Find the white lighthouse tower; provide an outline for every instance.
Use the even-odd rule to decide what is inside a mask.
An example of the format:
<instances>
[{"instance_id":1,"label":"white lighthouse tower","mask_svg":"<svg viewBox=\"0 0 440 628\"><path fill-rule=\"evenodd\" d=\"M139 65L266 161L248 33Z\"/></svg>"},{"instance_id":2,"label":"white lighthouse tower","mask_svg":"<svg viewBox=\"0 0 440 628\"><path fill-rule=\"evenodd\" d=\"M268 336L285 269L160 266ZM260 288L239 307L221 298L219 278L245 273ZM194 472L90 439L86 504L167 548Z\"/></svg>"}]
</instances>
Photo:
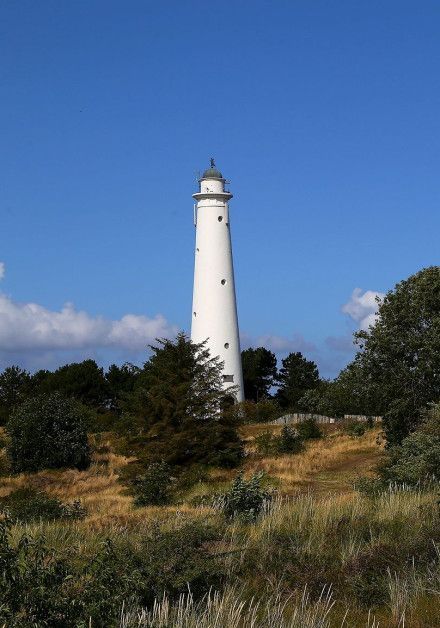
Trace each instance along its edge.
<instances>
[{"instance_id":1,"label":"white lighthouse tower","mask_svg":"<svg viewBox=\"0 0 440 628\"><path fill-rule=\"evenodd\" d=\"M200 190L192 196L196 201L194 208L194 221L196 228L196 243L191 338L193 342L198 343L208 340L207 345L212 356L219 356L224 363L223 378L225 387L236 386L236 401L243 401L243 382L233 266L228 201L234 196L225 189L225 180L211 158L211 167L204 172L199 182Z\"/></svg>"}]
</instances>

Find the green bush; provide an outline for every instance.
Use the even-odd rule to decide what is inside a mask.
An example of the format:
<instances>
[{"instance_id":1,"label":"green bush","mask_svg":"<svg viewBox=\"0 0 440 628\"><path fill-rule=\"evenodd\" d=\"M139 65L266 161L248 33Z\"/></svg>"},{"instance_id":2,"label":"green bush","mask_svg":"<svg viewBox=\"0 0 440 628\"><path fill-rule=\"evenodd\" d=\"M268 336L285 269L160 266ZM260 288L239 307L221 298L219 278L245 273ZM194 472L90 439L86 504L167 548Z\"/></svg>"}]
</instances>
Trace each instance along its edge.
<instances>
[{"instance_id":1,"label":"green bush","mask_svg":"<svg viewBox=\"0 0 440 628\"><path fill-rule=\"evenodd\" d=\"M133 490L135 495L134 502L136 506L158 505L169 503L172 482L171 468L164 462L150 464L143 475L139 476L132 481Z\"/></svg>"},{"instance_id":2,"label":"green bush","mask_svg":"<svg viewBox=\"0 0 440 628\"><path fill-rule=\"evenodd\" d=\"M354 488L362 494L370 498L374 498L378 496L382 493L387 489L387 483L383 479L376 477L359 477L354 484Z\"/></svg>"},{"instance_id":3,"label":"green bush","mask_svg":"<svg viewBox=\"0 0 440 628\"><path fill-rule=\"evenodd\" d=\"M18 489L4 497L0 498L0 511L7 512L12 520L23 523L39 520L74 519L83 519L87 512L78 500L70 504L65 504L56 498L48 495L42 491L35 491L28 487Z\"/></svg>"},{"instance_id":4,"label":"green bush","mask_svg":"<svg viewBox=\"0 0 440 628\"><path fill-rule=\"evenodd\" d=\"M347 421L344 425L344 432L348 435L354 437L360 437L364 435L368 428L367 424L362 422L354 421Z\"/></svg>"},{"instance_id":5,"label":"green bush","mask_svg":"<svg viewBox=\"0 0 440 628\"><path fill-rule=\"evenodd\" d=\"M289 425L285 425L282 429L280 436L276 440L276 447L278 452L282 454L292 454L299 453L303 448L303 443L301 438L297 430Z\"/></svg>"},{"instance_id":6,"label":"green bush","mask_svg":"<svg viewBox=\"0 0 440 628\"><path fill-rule=\"evenodd\" d=\"M0 621L10 628L80 628L91 625L97 628L114 628L119 625L120 613L124 603L136 603L142 606L150 605L165 594L173 600L190 589L196 599L221 585L225 574L222 566L209 549L209 544L221 542L221 531L197 522L185 523L177 529L161 530L157 527L136 542L123 537L116 541L106 540L93 555L84 560L65 549L64 556L49 547L43 536L37 540L26 534L21 535L15 544L11 540L11 520L0 519Z\"/></svg>"},{"instance_id":7,"label":"green bush","mask_svg":"<svg viewBox=\"0 0 440 628\"><path fill-rule=\"evenodd\" d=\"M90 450L88 442L86 429L89 413L76 401L72 399L67 399L58 393L54 393L48 396L40 396L26 400L13 413L6 428L10 438L7 449L13 472L34 472L42 469L70 467L81 469L87 468L90 463Z\"/></svg>"},{"instance_id":8,"label":"green bush","mask_svg":"<svg viewBox=\"0 0 440 628\"><path fill-rule=\"evenodd\" d=\"M249 521L255 521L264 507L264 503L270 499L270 493L260 486L264 474L260 472L251 477L249 480L245 480L240 473L234 480L230 489L223 495L222 504L223 513L229 518L239 517Z\"/></svg>"},{"instance_id":9,"label":"green bush","mask_svg":"<svg viewBox=\"0 0 440 628\"><path fill-rule=\"evenodd\" d=\"M440 435L431 434L420 432L415 432L402 440L402 445L392 448L389 452L389 456L380 469L380 474L382 478L389 482L393 482L402 483L414 486L440 481Z\"/></svg>"},{"instance_id":10,"label":"green bush","mask_svg":"<svg viewBox=\"0 0 440 628\"><path fill-rule=\"evenodd\" d=\"M386 488L391 484L403 484L414 487L427 488L440 482L440 404L434 404L425 414L423 422L418 429L405 438L400 445L389 448L386 452L386 456L378 468L379 476L376 480L377 485ZM360 490L368 493L368 481L362 481Z\"/></svg>"},{"instance_id":11,"label":"green bush","mask_svg":"<svg viewBox=\"0 0 440 628\"><path fill-rule=\"evenodd\" d=\"M303 450L303 443L302 438L297 430L291 426L285 425L282 429L279 436L275 436L271 432L267 431L257 436L254 440L257 452L263 456L267 456L281 454L296 454Z\"/></svg>"},{"instance_id":12,"label":"green bush","mask_svg":"<svg viewBox=\"0 0 440 628\"><path fill-rule=\"evenodd\" d=\"M276 452L276 438L270 431L265 431L257 436L254 440L255 447L258 453L264 456L270 455Z\"/></svg>"},{"instance_id":13,"label":"green bush","mask_svg":"<svg viewBox=\"0 0 440 628\"><path fill-rule=\"evenodd\" d=\"M60 628L77 626L83 610L80 599L72 603L68 591L71 572L66 562L56 555L47 546L43 538L36 540L27 535L21 535L18 544L12 544L10 531L11 521L4 517L0 522L0 592L1 596L0 613L0 621L11 628L39 628L46 627Z\"/></svg>"},{"instance_id":14,"label":"green bush","mask_svg":"<svg viewBox=\"0 0 440 628\"><path fill-rule=\"evenodd\" d=\"M315 419L309 418L297 424L296 427L299 436L302 440L315 439L320 439L323 435L322 431Z\"/></svg>"}]
</instances>

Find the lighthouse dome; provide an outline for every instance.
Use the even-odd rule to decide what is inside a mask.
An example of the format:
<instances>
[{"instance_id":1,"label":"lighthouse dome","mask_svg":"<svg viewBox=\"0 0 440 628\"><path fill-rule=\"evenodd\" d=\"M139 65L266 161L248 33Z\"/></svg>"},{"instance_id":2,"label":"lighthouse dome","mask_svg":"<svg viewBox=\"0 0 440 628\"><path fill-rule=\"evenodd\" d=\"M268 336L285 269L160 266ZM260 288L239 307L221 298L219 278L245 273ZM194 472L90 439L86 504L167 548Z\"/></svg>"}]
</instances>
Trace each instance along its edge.
<instances>
[{"instance_id":1,"label":"lighthouse dome","mask_svg":"<svg viewBox=\"0 0 440 628\"><path fill-rule=\"evenodd\" d=\"M222 174L215 165L214 159L211 159L211 163L210 168L204 171L202 178L210 178L223 179L223 175Z\"/></svg>"}]
</instances>

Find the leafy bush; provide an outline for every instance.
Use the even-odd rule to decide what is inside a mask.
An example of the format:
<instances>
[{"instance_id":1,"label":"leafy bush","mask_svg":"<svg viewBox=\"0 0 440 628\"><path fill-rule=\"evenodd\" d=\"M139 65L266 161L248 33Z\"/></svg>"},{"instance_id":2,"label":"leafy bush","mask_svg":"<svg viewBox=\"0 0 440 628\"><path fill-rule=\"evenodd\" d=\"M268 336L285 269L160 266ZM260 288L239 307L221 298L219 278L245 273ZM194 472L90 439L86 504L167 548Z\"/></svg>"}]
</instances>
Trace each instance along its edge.
<instances>
[{"instance_id":1,"label":"leafy bush","mask_svg":"<svg viewBox=\"0 0 440 628\"><path fill-rule=\"evenodd\" d=\"M0 522L0 556L1 560L0 581L1 602L0 607L0 620L12 628L30 628L48 626L56 628L79 625L75 623L80 617L82 609L80 603L71 604L64 584L69 581L70 573L67 563L55 555L46 545L44 539L36 540L26 535L22 535L17 545L12 544L10 535L11 521L4 517Z\"/></svg>"},{"instance_id":2,"label":"leafy bush","mask_svg":"<svg viewBox=\"0 0 440 628\"><path fill-rule=\"evenodd\" d=\"M152 605L155 599L162 599L165 594L174 600L190 589L196 599L201 597L209 591L211 587L219 587L224 577L223 567L209 549L210 544L222 540L219 531L210 526L193 521L170 530L161 530L158 525L134 543L129 539L107 540L89 564L84 566L76 578L81 583L80 577L86 584L85 590L80 592L80 598L86 609L83 618L91 618L91 624L99 628L119 626L118 620L123 604L132 602L143 606Z\"/></svg>"},{"instance_id":3,"label":"leafy bush","mask_svg":"<svg viewBox=\"0 0 440 628\"><path fill-rule=\"evenodd\" d=\"M402 440L402 445L392 448L389 452L389 456L385 463L380 467L380 474L383 479L394 482L403 483L414 486L414 485L440 481L440 434L437 435L420 432L415 432Z\"/></svg>"},{"instance_id":4,"label":"leafy bush","mask_svg":"<svg viewBox=\"0 0 440 628\"><path fill-rule=\"evenodd\" d=\"M254 440L254 444L258 453L264 455L262 456L267 456L276 452L276 438L270 431L265 431L257 436Z\"/></svg>"},{"instance_id":5,"label":"leafy bush","mask_svg":"<svg viewBox=\"0 0 440 628\"><path fill-rule=\"evenodd\" d=\"M309 418L297 424L296 427L299 436L302 440L315 439L320 439L323 435L322 431L315 419Z\"/></svg>"},{"instance_id":6,"label":"leafy bush","mask_svg":"<svg viewBox=\"0 0 440 628\"><path fill-rule=\"evenodd\" d=\"M427 488L440 482L440 404L434 404L425 414L423 422L417 430L405 438L400 445L389 448L386 457L378 467L379 477L375 480L378 486L386 488L391 484L403 484L414 487ZM360 491L368 493L369 488L367 480L361 483Z\"/></svg>"},{"instance_id":7,"label":"leafy bush","mask_svg":"<svg viewBox=\"0 0 440 628\"><path fill-rule=\"evenodd\" d=\"M376 477L359 477L354 484L354 488L362 494L370 498L374 498L378 496L386 490L387 484L383 479Z\"/></svg>"},{"instance_id":8,"label":"leafy bush","mask_svg":"<svg viewBox=\"0 0 440 628\"><path fill-rule=\"evenodd\" d=\"M368 428L367 424L362 422L355 421L349 421L345 422L344 427L344 432L348 435L354 437L360 437L364 435Z\"/></svg>"},{"instance_id":9,"label":"leafy bush","mask_svg":"<svg viewBox=\"0 0 440 628\"><path fill-rule=\"evenodd\" d=\"M25 534L21 535L16 544L11 542L11 520L0 519L0 596L0 621L10 628L78 628L91 625L97 628L117 627L122 606L127 602L149 605L166 594L173 600L190 589L196 599L207 593L211 587L219 587L225 575L222 566L210 552L208 545L221 540L220 531L197 522L185 523L177 529L167 530L154 529L135 543L124 537L117 541L106 540L94 555L83 560L67 550L64 557L49 547L43 537L36 540Z\"/></svg>"},{"instance_id":10,"label":"leafy bush","mask_svg":"<svg viewBox=\"0 0 440 628\"><path fill-rule=\"evenodd\" d=\"M150 464L143 475L139 476L133 480L132 484L135 495L134 503L138 506L159 505L168 503L170 499L170 492L172 480L171 473L171 468L164 462Z\"/></svg>"},{"instance_id":11,"label":"leafy bush","mask_svg":"<svg viewBox=\"0 0 440 628\"><path fill-rule=\"evenodd\" d=\"M33 472L47 468L55 468L72 467L85 470L90 464L90 450L88 442L86 429L88 413L76 400L63 398L59 393L54 393L48 396L40 396L28 399L14 411L7 425L7 431L10 437L10 441L8 445L8 454L14 472Z\"/></svg>"},{"instance_id":12,"label":"leafy bush","mask_svg":"<svg viewBox=\"0 0 440 628\"><path fill-rule=\"evenodd\" d=\"M254 440L257 452L264 456L280 454L292 454L299 453L303 448L302 438L296 429L286 424L282 429L279 436L275 436L271 432L267 431L257 436Z\"/></svg>"},{"instance_id":13,"label":"leafy bush","mask_svg":"<svg viewBox=\"0 0 440 628\"><path fill-rule=\"evenodd\" d=\"M272 399L263 399L258 402L247 400L235 404L230 408L228 410L228 414L235 419L233 420L238 424L268 423L283 414L276 401Z\"/></svg>"},{"instance_id":14,"label":"leafy bush","mask_svg":"<svg viewBox=\"0 0 440 628\"><path fill-rule=\"evenodd\" d=\"M285 425L282 429L279 437L277 437L276 447L278 452L284 454L289 454L299 453L303 449L303 445L302 440L297 430L289 425Z\"/></svg>"},{"instance_id":15,"label":"leafy bush","mask_svg":"<svg viewBox=\"0 0 440 628\"><path fill-rule=\"evenodd\" d=\"M252 476L249 480L245 480L241 473L235 478L230 489L223 496L223 513L229 518L240 517L246 520L255 521L263 509L264 503L270 499L270 493L261 487L261 482L264 474L261 472Z\"/></svg>"},{"instance_id":16,"label":"leafy bush","mask_svg":"<svg viewBox=\"0 0 440 628\"><path fill-rule=\"evenodd\" d=\"M63 503L55 497L51 497L42 491L35 491L28 487L17 489L5 497L0 498L0 511L8 513L12 520L25 523L37 520L74 519L81 519L86 515L86 511L79 500L67 505Z\"/></svg>"}]
</instances>

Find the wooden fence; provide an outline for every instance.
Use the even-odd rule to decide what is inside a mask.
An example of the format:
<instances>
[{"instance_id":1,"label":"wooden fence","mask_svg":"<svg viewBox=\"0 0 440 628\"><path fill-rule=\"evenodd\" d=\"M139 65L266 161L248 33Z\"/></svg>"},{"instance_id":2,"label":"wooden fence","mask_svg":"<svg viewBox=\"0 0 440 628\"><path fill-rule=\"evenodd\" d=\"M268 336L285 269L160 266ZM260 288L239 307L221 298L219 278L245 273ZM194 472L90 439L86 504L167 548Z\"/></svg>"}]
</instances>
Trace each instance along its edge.
<instances>
[{"instance_id":1,"label":"wooden fence","mask_svg":"<svg viewBox=\"0 0 440 628\"><path fill-rule=\"evenodd\" d=\"M276 425L295 424L306 420L313 419L319 424L332 424L344 421L351 421L366 422L371 419L375 423L380 422L383 418L380 416L356 415L344 415L343 419L331 417L323 415L308 413L290 413L282 416L272 421L271 424Z\"/></svg>"}]
</instances>

